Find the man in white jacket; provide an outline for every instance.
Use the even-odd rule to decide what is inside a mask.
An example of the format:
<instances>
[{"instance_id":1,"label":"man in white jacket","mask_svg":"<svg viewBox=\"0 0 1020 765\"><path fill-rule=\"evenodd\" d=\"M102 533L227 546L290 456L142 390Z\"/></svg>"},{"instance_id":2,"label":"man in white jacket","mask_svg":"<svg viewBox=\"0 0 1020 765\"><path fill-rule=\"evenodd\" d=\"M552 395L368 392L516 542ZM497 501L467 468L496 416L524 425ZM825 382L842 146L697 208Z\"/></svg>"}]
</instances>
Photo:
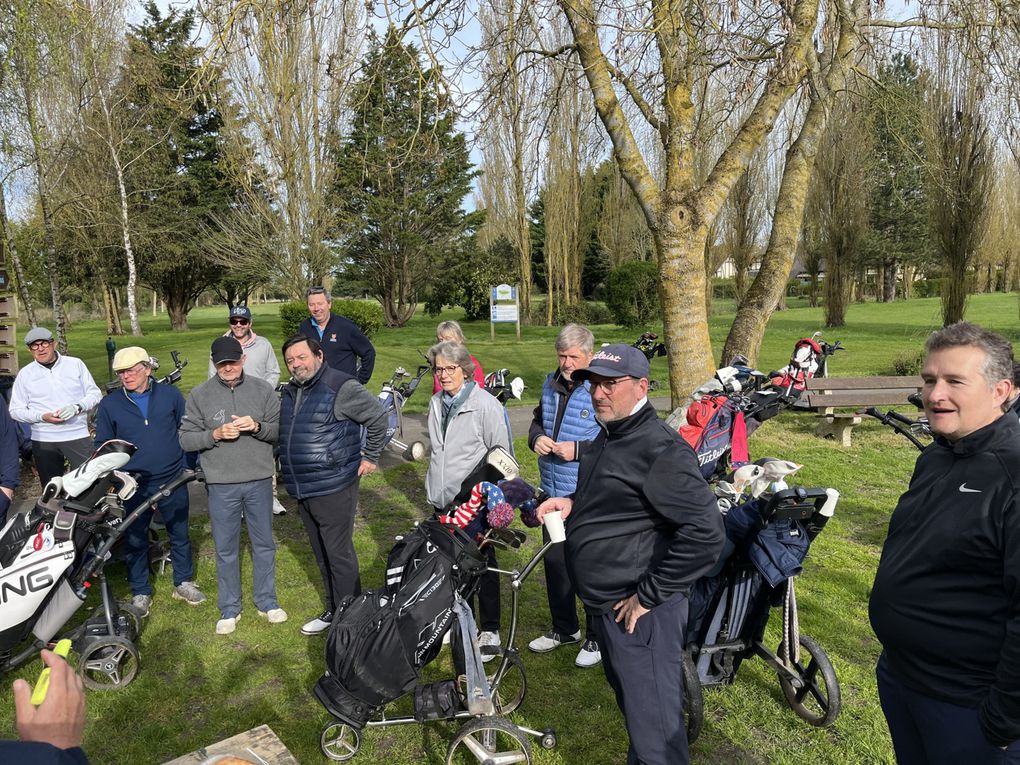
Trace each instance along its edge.
<instances>
[{"instance_id":1,"label":"man in white jacket","mask_svg":"<svg viewBox=\"0 0 1020 765\"><path fill-rule=\"evenodd\" d=\"M87 412L98 404L102 396L88 369L80 359L57 353L53 335L48 328L35 327L26 334L25 342L35 359L16 375L11 395L10 414L14 420L30 424L31 430L33 458L41 483L44 487L52 477L64 474L66 461L69 469L74 469L90 456L93 444L87 426Z\"/></svg>"}]
</instances>

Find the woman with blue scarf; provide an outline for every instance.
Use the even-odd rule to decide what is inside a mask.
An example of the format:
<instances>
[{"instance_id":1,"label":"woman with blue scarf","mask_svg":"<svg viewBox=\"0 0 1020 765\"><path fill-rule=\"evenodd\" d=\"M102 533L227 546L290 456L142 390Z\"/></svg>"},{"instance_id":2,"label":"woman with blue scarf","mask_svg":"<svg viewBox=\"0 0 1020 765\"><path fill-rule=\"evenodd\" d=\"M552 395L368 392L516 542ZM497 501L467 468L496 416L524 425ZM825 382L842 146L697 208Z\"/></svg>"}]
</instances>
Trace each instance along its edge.
<instances>
[{"instance_id":1,"label":"woman with blue scarf","mask_svg":"<svg viewBox=\"0 0 1020 765\"><path fill-rule=\"evenodd\" d=\"M427 501L441 512L445 511L461 489L461 485L492 447L500 446L509 450L510 438L502 406L497 400L471 379L476 367L465 345L453 342L441 342L430 348L427 357L442 388L430 400L428 424L431 447L431 459L426 478ZM490 573L483 576L479 587L480 646L499 646L500 606L498 574ZM493 547L488 547L488 563L491 569L497 566ZM483 652L483 660L490 661L496 654Z\"/></svg>"}]
</instances>

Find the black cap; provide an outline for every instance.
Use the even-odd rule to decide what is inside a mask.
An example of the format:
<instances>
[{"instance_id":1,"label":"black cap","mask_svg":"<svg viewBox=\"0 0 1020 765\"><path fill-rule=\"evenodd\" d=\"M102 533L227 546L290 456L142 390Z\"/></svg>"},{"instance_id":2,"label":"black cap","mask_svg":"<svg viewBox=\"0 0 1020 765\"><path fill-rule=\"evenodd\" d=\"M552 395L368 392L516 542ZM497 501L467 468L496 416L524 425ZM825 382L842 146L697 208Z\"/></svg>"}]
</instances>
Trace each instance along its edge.
<instances>
[{"instance_id":1,"label":"black cap","mask_svg":"<svg viewBox=\"0 0 1020 765\"><path fill-rule=\"evenodd\" d=\"M571 376L575 380L588 380L592 374L608 378L614 378L630 376L636 378L648 378L650 369L649 361L641 351L627 344L613 344L605 346L595 353L587 369L579 369L574 371Z\"/></svg>"},{"instance_id":2,"label":"black cap","mask_svg":"<svg viewBox=\"0 0 1020 765\"><path fill-rule=\"evenodd\" d=\"M232 336L222 336L213 341L211 349L211 357L214 364L219 364L226 361L239 361L243 353L242 347L237 339Z\"/></svg>"}]
</instances>

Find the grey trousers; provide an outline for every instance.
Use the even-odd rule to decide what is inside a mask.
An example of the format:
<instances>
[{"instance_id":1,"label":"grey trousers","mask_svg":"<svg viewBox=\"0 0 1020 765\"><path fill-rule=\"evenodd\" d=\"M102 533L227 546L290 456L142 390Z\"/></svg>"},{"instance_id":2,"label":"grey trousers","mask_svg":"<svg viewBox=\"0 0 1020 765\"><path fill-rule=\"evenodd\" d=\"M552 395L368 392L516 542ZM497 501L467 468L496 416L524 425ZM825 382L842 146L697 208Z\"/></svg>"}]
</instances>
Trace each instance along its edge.
<instances>
[{"instance_id":1,"label":"grey trousers","mask_svg":"<svg viewBox=\"0 0 1020 765\"><path fill-rule=\"evenodd\" d=\"M247 528L252 550L253 570L253 599L257 609L264 612L278 607L275 584L275 544L272 533L272 479L268 477L258 481L234 484L207 484L209 512L215 549L219 609L223 618L237 617L241 610L241 590L239 553L242 512Z\"/></svg>"}]
</instances>

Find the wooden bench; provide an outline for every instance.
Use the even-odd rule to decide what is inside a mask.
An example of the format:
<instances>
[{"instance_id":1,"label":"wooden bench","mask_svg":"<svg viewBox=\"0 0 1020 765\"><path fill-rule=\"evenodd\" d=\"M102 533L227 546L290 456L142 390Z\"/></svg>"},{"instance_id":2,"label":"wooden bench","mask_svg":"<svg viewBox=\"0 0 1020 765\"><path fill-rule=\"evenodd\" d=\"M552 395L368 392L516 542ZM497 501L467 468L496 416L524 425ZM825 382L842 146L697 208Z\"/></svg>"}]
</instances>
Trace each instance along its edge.
<instances>
[{"instance_id":1,"label":"wooden bench","mask_svg":"<svg viewBox=\"0 0 1020 765\"><path fill-rule=\"evenodd\" d=\"M820 420L817 430L819 436L837 438L845 448L851 446L851 430L861 422L861 416L854 413L835 412L840 408L859 408L874 406L897 406L907 404L908 396L921 390L922 382L920 376L901 376L897 377L875 376L871 377L822 378L816 377L808 380L804 392L797 403L797 408L813 410L819 413Z\"/></svg>"}]
</instances>

